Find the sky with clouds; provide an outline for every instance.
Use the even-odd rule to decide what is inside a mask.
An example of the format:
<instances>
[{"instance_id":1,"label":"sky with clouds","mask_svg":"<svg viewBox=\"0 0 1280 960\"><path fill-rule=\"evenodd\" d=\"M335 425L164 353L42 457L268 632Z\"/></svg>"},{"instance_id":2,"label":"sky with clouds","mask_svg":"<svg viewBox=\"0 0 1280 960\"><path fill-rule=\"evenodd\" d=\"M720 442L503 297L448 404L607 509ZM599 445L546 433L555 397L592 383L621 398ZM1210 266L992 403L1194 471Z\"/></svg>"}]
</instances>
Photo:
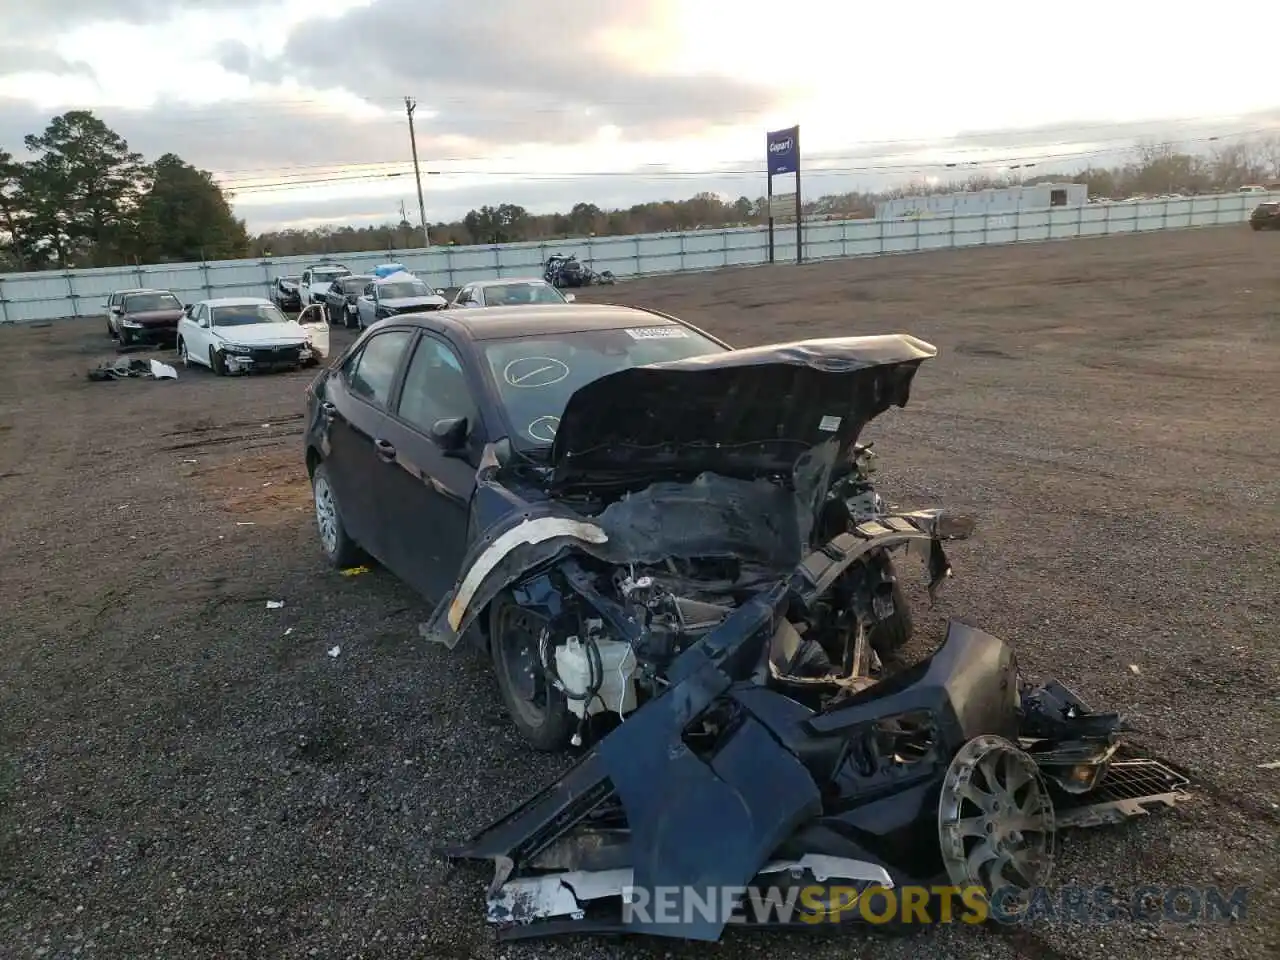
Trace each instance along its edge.
<instances>
[{"instance_id":1,"label":"sky with clouds","mask_svg":"<svg viewBox=\"0 0 1280 960\"><path fill-rule=\"evenodd\" d=\"M732 195L762 195L764 130L801 124L806 197L1035 161L1042 170L1116 161L1137 137L1196 139L1280 130L1280 93L1274 85L1274 57L1241 55L1251 36L1241 25L1266 22L1269 4L1242 0L1217 27L1209 10L1183 17L1145 4L919 0L908 7L823 0L594 0L43 0L0 2L0 147L21 155L23 138L66 109L91 108L148 157L171 151L217 175L252 228L392 221L402 204L418 219L403 98L413 96L429 220L450 220L483 203L517 202L535 210L566 209L580 199L611 207L714 190Z\"/></svg>"}]
</instances>

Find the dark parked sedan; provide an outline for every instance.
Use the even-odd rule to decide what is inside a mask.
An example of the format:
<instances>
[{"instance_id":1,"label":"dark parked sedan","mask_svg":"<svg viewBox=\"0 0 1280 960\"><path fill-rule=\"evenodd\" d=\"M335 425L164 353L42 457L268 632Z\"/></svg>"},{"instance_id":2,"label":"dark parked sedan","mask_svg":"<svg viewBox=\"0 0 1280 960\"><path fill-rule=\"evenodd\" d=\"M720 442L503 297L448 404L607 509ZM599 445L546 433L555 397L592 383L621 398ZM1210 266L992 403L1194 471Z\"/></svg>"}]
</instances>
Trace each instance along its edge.
<instances>
[{"instance_id":1,"label":"dark parked sedan","mask_svg":"<svg viewBox=\"0 0 1280 960\"><path fill-rule=\"evenodd\" d=\"M345 327L358 327L357 300L366 287L375 279L369 275L349 275L335 279L326 292L324 300L331 324L340 324Z\"/></svg>"},{"instance_id":2,"label":"dark parked sedan","mask_svg":"<svg viewBox=\"0 0 1280 960\"><path fill-rule=\"evenodd\" d=\"M1250 217L1250 225L1253 230L1272 229L1280 229L1280 202L1274 201L1268 201L1260 204L1255 208Z\"/></svg>"},{"instance_id":3,"label":"dark parked sedan","mask_svg":"<svg viewBox=\"0 0 1280 960\"><path fill-rule=\"evenodd\" d=\"M301 278L296 277L279 277L273 282L270 294L270 298L281 311L296 312L302 309L301 295L299 286Z\"/></svg>"},{"instance_id":4,"label":"dark parked sedan","mask_svg":"<svg viewBox=\"0 0 1280 960\"><path fill-rule=\"evenodd\" d=\"M138 344L173 344L176 338L178 322L184 309L183 303L173 294L167 291L152 290L127 293L121 297L119 303L111 308L109 323L122 349Z\"/></svg>"},{"instance_id":5,"label":"dark parked sedan","mask_svg":"<svg viewBox=\"0 0 1280 960\"><path fill-rule=\"evenodd\" d=\"M452 646L482 610L481 631L490 637L499 684L512 719L535 747L562 748L598 705L570 704L554 695L535 707L523 679L604 671L621 677L629 645L592 634L579 643L557 632L544 652L555 665L517 667L525 636L504 618L524 615L516 556L498 560L512 580L484 595L466 582L490 561L470 552L511 538L504 526L531 516L532 504L553 512L532 526L591 541L598 522L632 528L639 537L608 534L607 566L628 571L640 586L626 587L629 604L658 582L681 597L679 620L687 626L724 609L709 600L724 588L727 557L773 558L743 577L761 584L798 559L790 548L809 533L783 533L775 516L797 500L775 481L809 459L815 489L803 495L816 509L833 497L868 520L883 512L852 442L858 428L901 394L915 366L935 349L908 336L848 338L737 351L675 318L627 306L567 304L446 311L392 318L377 323L309 387L306 448L322 545L334 565L351 565L366 551L430 600L453 594L434 614L451 607L442 642ZM869 642L884 662L909 638L910 620L886 550L874 547L844 585L867 596ZM608 686L599 699L607 713L635 709L632 694ZM828 537L834 515L827 511L797 521L797 528ZM841 458L826 490L819 462L833 455ZM809 651L805 669L826 670L827 654ZM659 515L673 518L666 535L652 527Z\"/></svg>"}]
</instances>

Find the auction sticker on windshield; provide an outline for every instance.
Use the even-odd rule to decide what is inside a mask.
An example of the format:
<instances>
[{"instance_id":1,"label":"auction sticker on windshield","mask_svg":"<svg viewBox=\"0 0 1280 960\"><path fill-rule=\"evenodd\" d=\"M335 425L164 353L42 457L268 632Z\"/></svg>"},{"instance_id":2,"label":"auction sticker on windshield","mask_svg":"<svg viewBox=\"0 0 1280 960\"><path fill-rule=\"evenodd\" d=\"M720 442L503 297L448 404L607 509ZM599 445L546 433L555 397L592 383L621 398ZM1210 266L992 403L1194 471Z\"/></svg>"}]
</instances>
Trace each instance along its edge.
<instances>
[{"instance_id":1,"label":"auction sticker on windshield","mask_svg":"<svg viewBox=\"0 0 1280 960\"><path fill-rule=\"evenodd\" d=\"M676 339L687 338L688 334L686 330L680 327L673 325L669 326L659 326L640 328L628 328L625 332L635 340L660 339Z\"/></svg>"}]
</instances>

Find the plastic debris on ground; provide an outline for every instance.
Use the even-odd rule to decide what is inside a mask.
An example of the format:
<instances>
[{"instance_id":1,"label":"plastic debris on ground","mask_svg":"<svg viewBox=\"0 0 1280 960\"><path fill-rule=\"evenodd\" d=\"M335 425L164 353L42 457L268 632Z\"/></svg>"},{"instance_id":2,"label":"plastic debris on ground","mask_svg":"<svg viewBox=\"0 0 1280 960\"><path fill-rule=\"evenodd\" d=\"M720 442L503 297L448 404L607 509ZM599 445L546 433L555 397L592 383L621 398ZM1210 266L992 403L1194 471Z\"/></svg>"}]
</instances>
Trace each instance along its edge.
<instances>
[{"instance_id":1,"label":"plastic debris on ground","mask_svg":"<svg viewBox=\"0 0 1280 960\"><path fill-rule=\"evenodd\" d=\"M282 609L286 604L282 601L274 600L268 600L266 603L266 609Z\"/></svg>"},{"instance_id":2,"label":"plastic debris on ground","mask_svg":"<svg viewBox=\"0 0 1280 960\"><path fill-rule=\"evenodd\" d=\"M341 646L334 646L327 651L329 658L336 658L340 655L341 651Z\"/></svg>"},{"instance_id":3,"label":"plastic debris on ground","mask_svg":"<svg viewBox=\"0 0 1280 960\"><path fill-rule=\"evenodd\" d=\"M139 358L120 357L113 360L103 361L99 366L88 371L88 378L93 381L103 381L134 378L143 379L177 379L176 368L155 360L146 360Z\"/></svg>"},{"instance_id":4,"label":"plastic debris on ground","mask_svg":"<svg viewBox=\"0 0 1280 960\"><path fill-rule=\"evenodd\" d=\"M370 569L368 566L362 565L346 568L340 571L341 575L350 577L369 573Z\"/></svg>"}]
</instances>

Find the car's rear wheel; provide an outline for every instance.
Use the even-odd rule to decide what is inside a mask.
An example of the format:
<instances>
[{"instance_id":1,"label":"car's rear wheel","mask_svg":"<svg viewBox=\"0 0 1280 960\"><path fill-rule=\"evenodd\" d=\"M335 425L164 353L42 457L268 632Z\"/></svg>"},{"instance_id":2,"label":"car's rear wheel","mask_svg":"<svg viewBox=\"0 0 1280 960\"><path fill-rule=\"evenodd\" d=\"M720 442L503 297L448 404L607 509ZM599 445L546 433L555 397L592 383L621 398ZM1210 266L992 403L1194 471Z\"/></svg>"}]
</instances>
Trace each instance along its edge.
<instances>
[{"instance_id":1,"label":"car's rear wheel","mask_svg":"<svg viewBox=\"0 0 1280 960\"><path fill-rule=\"evenodd\" d=\"M322 548L329 563L336 568L343 569L358 565L364 558L363 552L347 533L326 466L323 462L317 465L312 477L313 495L317 528Z\"/></svg>"},{"instance_id":2,"label":"car's rear wheel","mask_svg":"<svg viewBox=\"0 0 1280 960\"><path fill-rule=\"evenodd\" d=\"M500 693L512 721L529 744L539 751L550 752L562 750L568 746L578 723L577 717L572 714L562 693L554 688L542 667L539 648L546 621L516 603L509 593L503 592L489 607L489 634L490 648Z\"/></svg>"}]
</instances>

